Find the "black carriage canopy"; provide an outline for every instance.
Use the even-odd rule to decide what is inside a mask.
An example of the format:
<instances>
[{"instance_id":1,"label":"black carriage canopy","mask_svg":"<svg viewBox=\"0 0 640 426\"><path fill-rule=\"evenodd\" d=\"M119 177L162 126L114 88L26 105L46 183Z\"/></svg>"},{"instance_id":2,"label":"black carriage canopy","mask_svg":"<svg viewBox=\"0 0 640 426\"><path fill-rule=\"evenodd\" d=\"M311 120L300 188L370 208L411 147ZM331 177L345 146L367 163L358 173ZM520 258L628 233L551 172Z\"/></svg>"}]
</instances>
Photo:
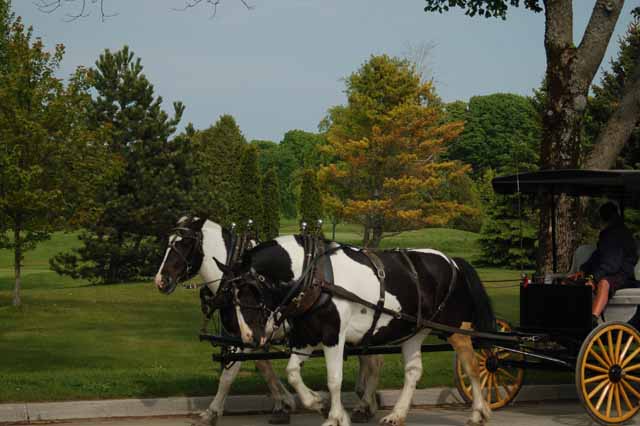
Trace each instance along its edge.
<instances>
[{"instance_id":1,"label":"black carriage canopy","mask_svg":"<svg viewBox=\"0 0 640 426\"><path fill-rule=\"evenodd\" d=\"M546 170L498 177L492 180L492 184L496 193L505 194L515 194L519 192L527 194L565 194L573 196L606 197L620 202L622 206L640 208L640 170L586 170L565 169L561 170Z\"/></svg>"}]
</instances>

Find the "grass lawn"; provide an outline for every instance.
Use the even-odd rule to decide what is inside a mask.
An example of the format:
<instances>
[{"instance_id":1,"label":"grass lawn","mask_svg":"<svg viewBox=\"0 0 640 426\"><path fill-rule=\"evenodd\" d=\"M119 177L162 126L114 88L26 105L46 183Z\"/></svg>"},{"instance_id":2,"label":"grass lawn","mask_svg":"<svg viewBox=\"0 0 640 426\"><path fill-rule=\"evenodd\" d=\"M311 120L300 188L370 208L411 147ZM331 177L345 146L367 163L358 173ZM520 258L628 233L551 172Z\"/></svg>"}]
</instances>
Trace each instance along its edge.
<instances>
[{"instance_id":1,"label":"grass lawn","mask_svg":"<svg viewBox=\"0 0 640 426\"><path fill-rule=\"evenodd\" d=\"M200 318L197 292L180 289L170 296L161 295L150 282L105 286L94 286L57 275L48 269L48 257L79 244L74 234L56 234L52 239L27 254L23 276L23 306L17 310L11 306L13 277L11 252L0 251L0 396L0 402L37 401L190 395L211 395L215 390L220 369L210 361L212 347L197 340ZM440 228L405 233L383 242L385 247L432 247L473 260L477 258L477 234ZM424 354L424 374L419 387L452 385L452 352L441 353ZM489 288L498 315L514 323L518 317L518 288ZM252 363L245 363L233 388L232 393L267 393L266 387ZM401 356L387 356L380 386L387 388L400 388L403 378ZM324 361L317 358L306 363L302 375L312 388L321 389L326 387ZM359 238L357 226L338 226L336 239L356 244ZM482 279L499 279L518 277L517 271L493 269L479 269ZM344 389L353 389L358 360L350 359L345 366ZM571 379L555 374L535 374L532 379L537 383ZM284 223L282 233L296 232L296 223ZM276 366L282 378L286 361L277 361Z\"/></svg>"}]
</instances>

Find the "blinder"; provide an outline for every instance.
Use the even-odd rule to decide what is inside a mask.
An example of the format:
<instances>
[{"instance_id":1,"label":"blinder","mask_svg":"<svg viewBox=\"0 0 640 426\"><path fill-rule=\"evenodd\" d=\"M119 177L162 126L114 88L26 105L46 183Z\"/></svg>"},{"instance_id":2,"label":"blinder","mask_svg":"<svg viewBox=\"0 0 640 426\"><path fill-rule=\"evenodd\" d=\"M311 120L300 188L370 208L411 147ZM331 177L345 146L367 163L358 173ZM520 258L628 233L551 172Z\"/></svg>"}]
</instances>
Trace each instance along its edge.
<instances>
[{"instance_id":1,"label":"blinder","mask_svg":"<svg viewBox=\"0 0 640 426\"><path fill-rule=\"evenodd\" d=\"M196 276L199 269L189 259L194 253L203 254L203 250L202 246L203 240L203 235L201 231L197 231L184 227L177 227L172 230L172 233L184 240L194 240L194 243L190 247L187 253L183 253L176 245L175 239L169 242L169 246L181 259L186 265L185 269L178 279L178 281L188 280Z\"/></svg>"}]
</instances>

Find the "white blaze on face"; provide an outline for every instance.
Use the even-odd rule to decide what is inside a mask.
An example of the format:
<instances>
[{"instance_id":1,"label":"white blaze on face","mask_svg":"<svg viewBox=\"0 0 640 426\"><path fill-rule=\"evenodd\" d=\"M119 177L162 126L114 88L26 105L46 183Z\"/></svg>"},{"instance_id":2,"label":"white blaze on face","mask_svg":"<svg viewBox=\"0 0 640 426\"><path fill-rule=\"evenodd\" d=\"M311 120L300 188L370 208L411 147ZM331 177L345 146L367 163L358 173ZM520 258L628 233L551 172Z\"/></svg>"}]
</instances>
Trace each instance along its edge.
<instances>
[{"instance_id":1,"label":"white blaze on face","mask_svg":"<svg viewBox=\"0 0 640 426\"><path fill-rule=\"evenodd\" d=\"M154 279L154 282L157 288L163 288L162 273L163 267L164 269L165 264L170 252L173 249L169 246L166 251L164 257L156 275ZM181 237L172 234L169 238L169 245L170 245L181 240Z\"/></svg>"}]
</instances>

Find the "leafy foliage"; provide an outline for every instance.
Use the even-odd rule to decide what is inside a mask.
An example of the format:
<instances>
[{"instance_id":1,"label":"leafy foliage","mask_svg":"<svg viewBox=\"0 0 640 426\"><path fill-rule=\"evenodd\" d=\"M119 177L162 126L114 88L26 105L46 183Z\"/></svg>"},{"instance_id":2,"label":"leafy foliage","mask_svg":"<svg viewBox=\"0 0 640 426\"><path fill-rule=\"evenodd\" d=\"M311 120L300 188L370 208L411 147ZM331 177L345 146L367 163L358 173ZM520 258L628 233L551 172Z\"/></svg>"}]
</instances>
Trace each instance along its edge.
<instances>
[{"instance_id":1,"label":"leafy foliage","mask_svg":"<svg viewBox=\"0 0 640 426\"><path fill-rule=\"evenodd\" d=\"M278 177L276 170L273 166L267 171L262 180L262 197L263 201L262 214L262 240L271 240L279 235L280 221L280 197Z\"/></svg>"},{"instance_id":2,"label":"leafy foliage","mask_svg":"<svg viewBox=\"0 0 640 426\"><path fill-rule=\"evenodd\" d=\"M427 4L425 7L425 12L437 12L441 13L447 11L451 8L460 8L465 10L465 14L472 16L479 15L487 18L494 17L506 18L507 12L509 6L515 7L519 7L521 3L526 8L536 12L542 12L541 0L448 0L426 0Z\"/></svg>"},{"instance_id":3,"label":"leafy foliage","mask_svg":"<svg viewBox=\"0 0 640 426\"><path fill-rule=\"evenodd\" d=\"M96 94L90 109L92 125L96 128L107 127L110 133L106 141L109 150L124 161L124 171L109 187L98 193L98 199L103 207L97 220L84 223L86 232L81 235L83 247L73 252L56 256L51 262L52 268L60 273L106 283L122 282L152 276L162 248L161 242L180 215L192 205L189 196L191 180L189 139L181 138L169 140L181 118L184 108L181 103L174 103L174 116L170 117L161 107L163 98L154 96L154 88L143 73L141 60L125 47L117 52L105 51L96 62L96 67L90 71L91 85Z\"/></svg>"},{"instance_id":4,"label":"leafy foliage","mask_svg":"<svg viewBox=\"0 0 640 426\"><path fill-rule=\"evenodd\" d=\"M476 176L481 176L486 169L493 169L499 172L506 167L519 169L521 162L525 165L538 162L541 138L541 121L538 114L530 100L520 95L499 93L491 95L471 97L468 106L463 111L459 103L447 108L447 113L459 119L463 118L465 125L464 130L460 136L448 144L447 157L471 165Z\"/></svg>"},{"instance_id":5,"label":"leafy foliage","mask_svg":"<svg viewBox=\"0 0 640 426\"><path fill-rule=\"evenodd\" d=\"M364 245L378 246L384 232L447 224L469 208L447 197L447 183L466 173L469 168L453 161L442 161L446 143L460 134L463 125L459 122L444 123L444 112L430 82L423 83L415 68L407 61L382 55L373 56L346 80L347 105L335 107L329 110L327 144L322 150L336 160L321 169L322 184L331 191L326 196L333 210L341 210L349 220L363 225L365 229Z\"/></svg>"}]
</instances>

